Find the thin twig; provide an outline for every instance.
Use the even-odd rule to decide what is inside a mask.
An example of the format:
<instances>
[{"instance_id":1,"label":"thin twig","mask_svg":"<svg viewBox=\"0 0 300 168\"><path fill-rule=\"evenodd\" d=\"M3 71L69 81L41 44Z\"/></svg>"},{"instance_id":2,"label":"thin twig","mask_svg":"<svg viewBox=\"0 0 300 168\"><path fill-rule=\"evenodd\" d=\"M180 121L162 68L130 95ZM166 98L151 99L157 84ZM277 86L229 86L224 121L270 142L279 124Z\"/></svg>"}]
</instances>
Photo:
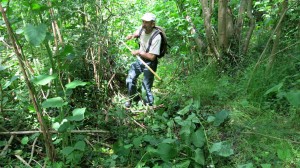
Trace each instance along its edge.
<instances>
[{"instance_id":1,"label":"thin twig","mask_svg":"<svg viewBox=\"0 0 300 168\"><path fill-rule=\"evenodd\" d=\"M131 118L133 122L139 126L144 129L147 129L145 126L136 121L133 117L126 113L125 113L128 117L129 115L130 120Z\"/></svg>"},{"instance_id":2,"label":"thin twig","mask_svg":"<svg viewBox=\"0 0 300 168\"><path fill-rule=\"evenodd\" d=\"M29 159L28 164L30 164L32 160L35 148L35 145L37 141L38 137L37 136L34 140L32 147L30 161Z\"/></svg>"},{"instance_id":3,"label":"thin twig","mask_svg":"<svg viewBox=\"0 0 300 168\"><path fill-rule=\"evenodd\" d=\"M19 155L15 155L22 163L31 168L33 168Z\"/></svg>"},{"instance_id":4,"label":"thin twig","mask_svg":"<svg viewBox=\"0 0 300 168\"><path fill-rule=\"evenodd\" d=\"M13 138L14 140L14 135L12 135L7 143L3 149L0 155L1 156L5 156L5 153L8 148L12 142Z\"/></svg>"},{"instance_id":5,"label":"thin twig","mask_svg":"<svg viewBox=\"0 0 300 168\"><path fill-rule=\"evenodd\" d=\"M87 140L89 139L86 138L84 139L86 143L90 145L93 149L94 151L95 149L91 142Z\"/></svg>"}]
</instances>

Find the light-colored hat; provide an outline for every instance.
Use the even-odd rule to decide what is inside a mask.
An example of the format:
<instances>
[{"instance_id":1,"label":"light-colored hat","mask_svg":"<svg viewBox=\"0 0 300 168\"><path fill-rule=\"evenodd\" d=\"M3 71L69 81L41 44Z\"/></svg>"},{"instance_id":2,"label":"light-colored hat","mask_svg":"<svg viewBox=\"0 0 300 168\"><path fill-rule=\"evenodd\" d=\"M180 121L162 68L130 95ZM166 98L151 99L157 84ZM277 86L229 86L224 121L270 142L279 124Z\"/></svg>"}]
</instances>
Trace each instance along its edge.
<instances>
[{"instance_id":1,"label":"light-colored hat","mask_svg":"<svg viewBox=\"0 0 300 168\"><path fill-rule=\"evenodd\" d=\"M145 13L141 19L145 21L155 21L156 20L156 16L154 14L150 13Z\"/></svg>"}]
</instances>

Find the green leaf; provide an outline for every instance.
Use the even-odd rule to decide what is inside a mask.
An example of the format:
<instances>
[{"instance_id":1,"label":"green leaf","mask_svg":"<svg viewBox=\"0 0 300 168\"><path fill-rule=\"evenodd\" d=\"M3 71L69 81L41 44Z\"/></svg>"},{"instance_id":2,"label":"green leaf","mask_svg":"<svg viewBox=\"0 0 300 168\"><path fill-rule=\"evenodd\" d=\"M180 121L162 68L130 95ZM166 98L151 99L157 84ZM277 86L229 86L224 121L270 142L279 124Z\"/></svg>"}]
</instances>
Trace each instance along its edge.
<instances>
[{"instance_id":1,"label":"green leaf","mask_svg":"<svg viewBox=\"0 0 300 168\"><path fill-rule=\"evenodd\" d=\"M183 115L189 112L190 108L190 105L187 105L186 107L177 112L178 114Z\"/></svg>"},{"instance_id":2,"label":"green leaf","mask_svg":"<svg viewBox=\"0 0 300 168\"><path fill-rule=\"evenodd\" d=\"M216 114L215 115L215 119L213 125L216 126L220 126L225 120L229 116L229 112L227 110L223 110L221 111Z\"/></svg>"},{"instance_id":3,"label":"green leaf","mask_svg":"<svg viewBox=\"0 0 300 168\"><path fill-rule=\"evenodd\" d=\"M158 154L163 161L167 162L171 159L175 157L177 154L177 152L173 145L165 143L161 143L158 145L158 149L157 150Z\"/></svg>"},{"instance_id":4,"label":"green leaf","mask_svg":"<svg viewBox=\"0 0 300 168\"><path fill-rule=\"evenodd\" d=\"M44 40L46 36L47 26L43 24L37 25L39 26L35 26L33 25L29 24L25 26L24 30L24 34L27 41L31 44L35 46L37 46L41 44Z\"/></svg>"},{"instance_id":5,"label":"green leaf","mask_svg":"<svg viewBox=\"0 0 300 168\"><path fill-rule=\"evenodd\" d=\"M6 141L0 141L0 147L4 146L8 143Z\"/></svg>"},{"instance_id":6,"label":"green leaf","mask_svg":"<svg viewBox=\"0 0 300 168\"><path fill-rule=\"evenodd\" d=\"M72 112L73 116L67 118L68 120L73 121L80 121L84 119L84 115L86 108L76 108L78 109L74 109Z\"/></svg>"},{"instance_id":7,"label":"green leaf","mask_svg":"<svg viewBox=\"0 0 300 168\"><path fill-rule=\"evenodd\" d=\"M264 168L271 168L271 164L261 164L261 167Z\"/></svg>"},{"instance_id":8,"label":"green leaf","mask_svg":"<svg viewBox=\"0 0 300 168\"><path fill-rule=\"evenodd\" d=\"M182 162L175 165L175 168L189 168L190 162L190 160L186 160Z\"/></svg>"},{"instance_id":9,"label":"green leaf","mask_svg":"<svg viewBox=\"0 0 300 168\"><path fill-rule=\"evenodd\" d=\"M141 143L142 143L142 141L143 137L141 136L138 137L133 139L133 144L135 148L139 148Z\"/></svg>"},{"instance_id":10,"label":"green leaf","mask_svg":"<svg viewBox=\"0 0 300 168\"><path fill-rule=\"evenodd\" d=\"M46 100L42 103L42 107L44 108L55 107L62 107L64 104L65 106L65 104L62 98L60 97L54 97L56 98L51 98Z\"/></svg>"},{"instance_id":11,"label":"green leaf","mask_svg":"<svg viewBox=\"0 0 300 168\"><path fill-rule=\"evenodd\" d=\"M207 120L208 123L214 122L216 118L213 116L209 116Z\"/></svg>"},{"instance_id":12,"label":"green leaf","mask_svg":"<svg viewBox=\"0 0 300 168\"><path fill-rule=\"evenodd\" d=\"M52 124L52 128L57 131L58 131L58 130L60 126L59 122L56 122Z\"/></svg>"},{"instance_id":13,"label":"green leaf","mask_svg":"<svg viewBox=\"0 0 300 168\"><path fill-rule=\"evenodd\" d=\"M86 146L85 142L83 141L79 141L75 144L74 149L76 149L82 151L84 151Z\"/></svg>"},{"instance_id":14,"label":"green leaf","mask_svg":"<svg viewBox=\"0 0 300 168\"><path fill-rule=\"evenodd\" d=\"M0 65L0 71L4 70L8 67L5 66Z\"/></svg>"},{"instance_id":15,"label":"green leaf","mask_svg":"<svg viewBox=\"0 0 300 168\"><path fill-rule=\"evenodd\" d=\"M54 79L56 78L56 75L40 75L38 76L33 78L32 81L34 83L38 85L45 85L49 83Z\"/></svg>"},{"instance_id":16,"label":"green leaf","mask_svg":"<svg viewBox=\"0 0 300 168\"><path fill-rule=\"evenodd\" d=\"M203 150L202 150L199 148L198 147L195 151L195 157L194 158L195 162L201 165L205 165L205 160Z\"/></svg>"},{"instance_id":17,"label":"green leaf","mask_svg":"<svg viewBox=\"0 0 300 168\"><path fill-rule=\"evenodd\" d=\"M62 125L61 123L58 129L59 130L57 131L62 133L67 131L67 130L70 126L70 122L65 119L64 120L62 123Z\"/></svg>"},{"instance_id":18,"label":"green leaf","mask_svg":"<svg viewBox=\"0 0 300 168\"><path fill-rule=\"evenodd\" d=\"M25 145L28 143L29 139L26 135L25 137L22 138L21 142L24 146Z\"/></svg>"},{"instance_id":19,"label":"green leaf","mask_svg":"<svg viewBox=\"0 0 300 168\"><path fill-rule=\"evenodd\" d=\"M268 94L273 92L278 93L283 85L282 81L281 83L278 84L271 88L267 91L263 94L265 95L269 95Z\"/></svg>"},{"instance_id":20,"label":"green leaf","mask_svg":"<svg viewBox=\"0 0 300 168\"><path fill-rule=\"evenodd\" d=\"M6 83L3 87L3 89L5 89L9 87L13 82L19 78L19 76L14 76L9 80L11 81L6 82Z\"/></svg>"},{"instance_id":21,"label":"green leaf","mask_svg":"<svg viewBox=\"0 0 300 168\"><path fill-rule=\"evenodd\" d=\"M205 137L204 130L202 129L198 129L197 131L192 134L191 139L191 140L194 145L194 146L198 147L202 147L204 145L205 141Z\"/></svg>"},{"instance_id":22,"label":"green leaf","mask_svg":"<svg viewBox=\"0 0 300 168\"><path fill-rule=\"evenodd\" d=\"M233 155L233 153L232 144L226 141L221 141L223 142L214 143L210 149L210 153L212 153L216 154L220 156L227 157Z\"/></svg>"},{"instance_id":23,"label":"green leaf","mask_svg":"<svg viewBox=\"0 0 300 168\"><path fill-rule=\"evenodd\" d=\"M253 168L253 163L248 163L243 165L239 165L236 167L241 168Z\"/></svg>"},{"instance_id":24,"label":"green leaf","mask_svg":"<svg viewBox=\"0 0 300 168\"><path fill-rule=\"evenodd\" d=\"M61 151L63 155L67 156L73 152L74 150L74 148L69 146L64 148L61 150Z\"/></svg>"},{"instance_id":25,"label":"green leaf","mask_svg":"<svg viewBox=\"0 0 300 168\"><path fill-rule=\"evenodd\" d=\"M288 148L283 148L281 149L277 149L277 152L278 158L282 160L283 161L288 161L292 159L292 153L290 149Z\"/></svg>"},{"instance_id":26,"label":"green leaf","mask_svg":"<svg viewBox=\"0 0 300 168\"><path fill-rule=\"evenodd\" d=\"M72 82L67 84L66 87L68 89L73 89L77 87L78 86L84 86L88 83L87 82L83 82L78 80L74 80L76 81L72 81Z\"/></svg>"},{"instance_id":27,"label":"green leaf","mask_svg":"<svg viewBox=\"0 0 300 168\"><path fill-rule=\"evenodd\" d=\"M300 90L294 90L296 91L291 91L289 92L285 95L290 104L296 107L296 108L300 108Z\"/></svg>"}]
</instances>

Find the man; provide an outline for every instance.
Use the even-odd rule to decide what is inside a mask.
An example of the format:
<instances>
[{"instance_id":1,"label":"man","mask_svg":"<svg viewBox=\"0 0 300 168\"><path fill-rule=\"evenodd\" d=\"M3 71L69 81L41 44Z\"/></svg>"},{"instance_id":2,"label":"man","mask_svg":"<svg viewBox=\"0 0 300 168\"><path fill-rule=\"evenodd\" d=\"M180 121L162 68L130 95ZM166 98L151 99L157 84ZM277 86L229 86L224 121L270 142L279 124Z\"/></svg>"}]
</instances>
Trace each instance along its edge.
<instances>
[{"instance_id":1,"label":"man","mask_svg":"<svg viewBox=\"0 0 300 168\"><path fill-rule=\"evenodd\" d=\"M146 52L148 46L149 40L154 32L158 30L155 29L155 22L156 18L154 14L150 13L145 13L142 18L142 26L140 29L136 30L134 34L126 36L126 39L129 40L135 38L140 38L140 46L139 50L132 50L132 55L136 56L140 56L143 61L155 72L157 68L158 60L157 62L157 57L160 53L161 40L161 36L157 35L152 41L151 45L148 52ZM132 103L132 100L136 102L140 99L139 98L136 93L137 93L137 80L138 76L142 73L144 74L144 78L142 84L142 86L146 93L146 98L144 101L145 104L152 106L154 102L154 98L151 89L153 85L154 79L154 75L148 68L143 65L141 61L138 60L131 65L126 81L126 85L128 89L128 93L131 99L125 103L125 107L130 107Z\"/></svg>"}]
</instances>

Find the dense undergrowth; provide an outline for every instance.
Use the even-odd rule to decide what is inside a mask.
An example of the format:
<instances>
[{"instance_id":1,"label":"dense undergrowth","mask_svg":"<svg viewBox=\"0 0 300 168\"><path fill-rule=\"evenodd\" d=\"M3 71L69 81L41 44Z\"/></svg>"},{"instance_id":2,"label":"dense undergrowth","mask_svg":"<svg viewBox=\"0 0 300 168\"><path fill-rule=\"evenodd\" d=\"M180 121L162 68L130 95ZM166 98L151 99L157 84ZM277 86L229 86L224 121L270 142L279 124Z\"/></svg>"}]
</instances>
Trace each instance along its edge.
<instances>
[{"instance_id":1,"label":"dense undergrowth","mask_svg":"<svg viewBox=\"0 0 300 168\"><path fill-rule=\"evenodd\" d=\"M107 104L101 111L95 111L90 96L100 94L91 92L92 85L76 88L76 95L82 95L82 99L77 101L76 106L69 109L67 115L74 114L74 110L83 111L77 107L88 107L83 120L74 118L65 129L103 129L109 131L102 133L53 135L54 143L57 147L58 155L63 157L56 162L51 164L46 162L48 167L81 167L85 166L104 167L201 167L205 166L212 167L296 167L300 167L299 141L299 100L299 67L297 63L282 59L285 63L278 61L270 73L266 73L265 66L260 66L253 75L253 66L237 72L219 72L218 67L212 64L192 70L189 74L183 69L176 69L175 62L166 59L161 61L158 73L162 75L163 81L155 81L154 87L155 99L155 105L165 105L155 110L150 109L138 104L129 111L122 106L126 100L125 91L120 90L111 97L111 103ZM16 153L26 159L30 158L37 161L37 168L39 160L43 159L43 154L33 158L30 154L34 142L38 134L20 137L21 146L16 144L9 150L7 159L0 165L6 167L21 166L13 157ZM19 127L26 127L31 123L36 123L33 118L34 112L29 107L28 111L21 111L15 115L8 114L6 119L12 122L8 123L19 123ZM38 142L35 147L42 150L42 145ZM16 121L22 116L24 120L20 123ZM6 122L2 127L12 127ZM69 144L62 148L58 147L64 143ZM32 125L31 128L38 128L38 125ZM49 117L54 114L50 111Z\"/></svg>"}]
</instances>

